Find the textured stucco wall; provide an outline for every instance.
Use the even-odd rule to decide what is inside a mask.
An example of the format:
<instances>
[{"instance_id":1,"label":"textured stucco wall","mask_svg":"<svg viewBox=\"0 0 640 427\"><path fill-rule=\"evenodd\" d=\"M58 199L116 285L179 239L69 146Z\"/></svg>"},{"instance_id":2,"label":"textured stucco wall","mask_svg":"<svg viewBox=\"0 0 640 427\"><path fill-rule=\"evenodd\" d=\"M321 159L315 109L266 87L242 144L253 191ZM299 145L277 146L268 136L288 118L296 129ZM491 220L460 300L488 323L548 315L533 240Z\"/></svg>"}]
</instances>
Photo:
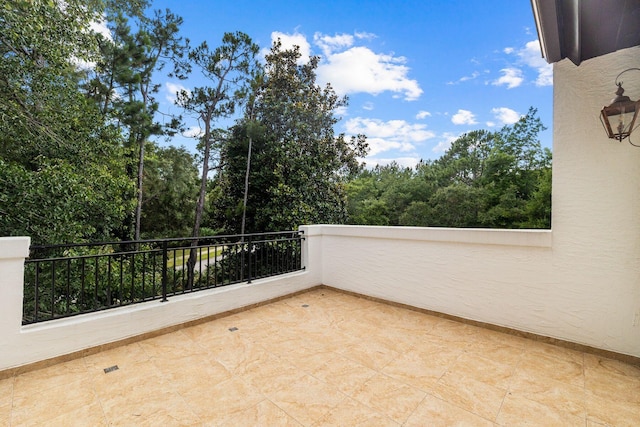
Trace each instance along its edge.
<instances>
[{"instance_id":1,"label":"textured stucco wall","mask_svg":"<svg viewBox=\"0 0 640 427\"><path fill-rule=\"evenodd\" d=\"M11 368L71 353L88 348L121 340L127 338L283 296L321 284L321 264L318 253L320 240L317 236L306 236L304 247L303 261L307 267L304 271L255 281L250 284L241 284L172 297L166 302L156 301L32 325L22 326L23 270L24 258L28 256L29 239L25 237L18 238L0 237L0 370Z\"/></svg>"},{"instance_id":2,"label":"textured stucco wall","mask_svg":"<svg viewBox=\"0 0 640 427\"><path fill-rule=\"evenodd\" d=\"M584 62L579 68L567 61L556 64L554 72L554 100L553 225L544 244L540 244L540 236L526 232L503 232L494 238L468 230L413 229L411 238L388 239L408 232L404 230L323 226L323 282L328 285L462 317L512 328L640 357L640 325L634 324L640 314L640 148L607 139L599 121L599 110L613 97L615 76L623 69L640 66L640 48L633 48ZM627 72L622 78L626 92L632 99L640 98L640 72ZM634 138L640 145L640 129Z\"/></svg>"}]
</instances>

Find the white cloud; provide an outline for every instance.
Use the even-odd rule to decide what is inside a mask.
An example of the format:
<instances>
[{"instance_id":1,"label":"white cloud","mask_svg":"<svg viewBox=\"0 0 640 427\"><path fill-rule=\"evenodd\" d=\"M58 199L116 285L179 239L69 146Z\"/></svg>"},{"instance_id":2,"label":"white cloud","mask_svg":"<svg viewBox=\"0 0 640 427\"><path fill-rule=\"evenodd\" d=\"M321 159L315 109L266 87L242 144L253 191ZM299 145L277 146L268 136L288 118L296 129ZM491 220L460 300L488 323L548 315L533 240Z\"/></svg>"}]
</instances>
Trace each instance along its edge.
<instances>
[{"instance_id":1,"label":"white cloud","mask_svg":"<svg viewBox=\"0 0 640 427\"><path fill-rule=\"evenodd\" d=\"M505 68L501 70L503 74L499 79L495 80L492 84L497 86L506 85L508 89L512 89L521 85L524 79L522 76L522 71L517 68L512 67L508 68Z\"/></svg>"},{"instance_id":2,"label":"white cloud","mask_svg":"<svg viewBox=\"0 0 640 427\"><path fill-rule=\"evenodd\" d=\"M94 32L102 35L106 40L113 41L112 33L111 32L107 25L106 17L103 16L103 19L100 21L93 21L90 25L90 29Z\"/></svg>"},{"instance_id":3,"label":"white cloud","mask_svg":"<svg viewBox=\"0 0 640 427\"><path fill-rule=\"evenodd\" d=\"M507 54L512 54L515 50L515 49L511 47L506 47L508 48L504 48L503 52Z\"/></svg>"},{"instance_id":4,"label":"white cloud","mask_svg":"<svg viewBox=\"0 0 640 427\"><path fill-rule=\"evenodd\" d=\"M438 153L443 153L447 151L451 146L454 141L459 138L460 135L447 132L442 134L442 139L432 150L433 152Z\"/></svg>"},{"instance_id":5,"label":"white cloud","mask_svg":"<svg viewBox=\"0 0 640 427\"><path fill-rule=\"evenodd\" d=\"M405 64L407 60L403 57L396 57L391 55L375 53L367 47L355 46L344 51L331 54L318 68L318 79L324 82L330 82L338 94L345 94L362 92L376 95L383 92L388 91L403 95L405 100L411 101L418 99L423 92L417 81L407 77L409 69Z\"/></svg>"},{"instance_id":6,"label":"white cloud","mask_svg":"<svg viewBox=\"0 0 640 427\"><path fill-rule=\"evenodd\" d=\"M313 35L313 42L322 52L323 56L317 70L318 82L322 85L330 83L339 96L354 93L369 93L375 95L389 91L406 100L411 101L418 99L423 92L417 81L408 77L410 69L406 64L406 58L389 54L376 53L367 47L355 44L375 38L375 34L363 33L326 35L318 32ZM311 45L305 35L297 32L290 34L275 31L271 35L272 41L281 40L283 50L296 45L300 47L301 57L298 63L306 63L312 54Z\"/></svg>"},{"instance_id":7,"label":"white cloud","mask_svg":"<svg viewBox=\"0 0 640 427\"><path fill-rule=\"evenodd\" d=\"M189 89L182 85L170 82L165 82L165 88L167 93L166 96L167 101L172 102L170 103L175 103L177 99L177 94L182 91L186 92L189 97L191 93Z\"/></svg>"},{"instance_id":8,"label":"white cloud","mask_svg":"<svg viewBox=\"0 0 640 427\"><path fill-rule=\"evenodd\" d=\"M500 125L509 125L517 122L521 117L521 115L515 111L509 108L505 107L499 107L497 108L493 108L491 111ZM491 127L497 125L492 122L488 122L487 125Z\"/></svg>"},{"instance_id":9,"label":"white cloud","mask_svg":"<svg viewBox=\"0 0 640 427\"><path fill-rule=\"evenodd\" d=\"M347 34L341 34L333 36L324 35L318 32L314 34L314 43L322 49L324 55L328 57L336 50L340 50L351 47L354 42L354 36Z\"/></svg>"},{"instance_id":10,"label":"white cloud","mask_svg":"<svg viewBox=\"0 0 640 427\"><path fill-rule=\"evenodd\" d=\"M339 106L334 110L334 114L336 117L340 117L345 116L348 114L348 107L346 106Z\"/></svg>"},{"instance_id":11,"label":"white cloud","mask_svg":"<svg viewBox=\"0 0 640 427\"><path fill-rule=\"evenodd\" d=\"M551 64L548 64L541 54L540 45L538 40L527 42L524 48L518 51L518 55L523 62L528 66L534 69L538 74L535 84L538 86L549 86L553 85L553 68Z\"/></svg>"},{"instance_id":12,"label":"white cloud","mask_svg":"<svg viewBox=\"0 0 640 427\"><path fill-rule=\"evenodd\" d=\"M450 85L453 85L467 81L473 80L480 76L482 74L478 71L474 71L471 75L461 77L461 78L456 81L450 81L446 84Z\"/></svg>"},{"instance_id":13,"label":"white cloud","mask_svg":"<svg viewBox=\"0 0 640 427\"><path fill-rule=\"evenodd\" d=\"M374 110L375 107L373 103L371 102L365 102L362 107L365 110L370 111Z\"/></svg>"},{"instance_id":14,"label":"white cloud","mask_svg":"<svg viewBox=\"0 0 640 427\"><path fill-rule=\"evenodd\" d=\"M108 41L113 42L112 34L107 25L106 17L103 15L99 21L92 21L89 26L89 30L95 33L100 34ZM96 65L96 61L89 61L75 57L70 58L70 63L77 67L78 69L83 70L89 70L94 69ZM59 3L63 8L67 6L63 3Z\"/></svg>"},{"instance_id":15,"label":"white cloud","mask_svg":"<svg viewBox=\"0 0 640 427\"><path fill-rule=\"evenodd\" d=\"M416 115L416 119L420 120L430 116L433 115L429 112L424 110L420 110Z\"/></svg>"},{"instance_id":16,"label":"white cloud","mask_svg":"<svg viewBox=\"0 0 640 427\"><path fill-rule=\"evenodd\" d=\"M204 134L204 130L198 126L193 126L183 132L182 133L183 136L191 138L195 138L200 137Z\"/></svg>"},{"instance_id":17,"label":"white cloud","mask_svg":"<svg viewBox=\"0 0 640 427\"><path fill-rule=\"evenodd\" d=\"M470 125L478 123L475 118L475 114L467 110L459 109L457 113L452 116L451 120L453 124L460 125Z\"/></svg>"},{"instance_id":18,"label":"white cloud","mask_svg":"<svg viewBox=\"0 0 640 427\"><path fill-rule=\"evenodd\" d=\"M307 40L305 35L295 32L294 34L290 34L274 31L271 35L272 43L280 39L282 47L282 50L286 50L291 49L295 46L298 46L300 49L301 56L298 61L299 64L308 63L311 53L311 48L310 44Z\"/></svg>"},{"instance_id":19,"label":"white cloud","mask_svg":"<svg viewBox=\"0 0 640 427\"><path fill-rule=\"evenodd\" d=\"M377 37L375 34L366 32L355 32L354 34L356 38L363 40L372 40L376 38Z\"/></svg>"},{"instance_id":20,"label":"white cloud","mask_svg":"<svg viewBox=\"0 0 640 427\"><path fill-rule=\"evenodd\" d=\"M370 150L369 153L372 157L379 153L391 150L399 150L403 152L413 151L416 145L435 136L434 132L426 129L426 125L422 124L412 124L402 120L396 120L384 121L376 119L357 117L348 120L345 125L346 129L346 133L351 135L362 134L367 135L367 141Z\"/></svg>"}]
</instances>

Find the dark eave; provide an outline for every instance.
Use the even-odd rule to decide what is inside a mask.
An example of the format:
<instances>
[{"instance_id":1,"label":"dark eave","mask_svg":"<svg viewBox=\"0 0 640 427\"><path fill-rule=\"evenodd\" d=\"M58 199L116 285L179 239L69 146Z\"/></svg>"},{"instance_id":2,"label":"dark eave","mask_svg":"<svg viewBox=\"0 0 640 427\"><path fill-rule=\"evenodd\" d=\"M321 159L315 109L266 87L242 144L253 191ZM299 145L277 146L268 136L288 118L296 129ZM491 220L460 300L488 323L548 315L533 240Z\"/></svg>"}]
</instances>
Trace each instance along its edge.
<instances>
[{"instance_id":1,"label":"dark eave","mask_svg":"<svg viewBox=\"0 0 640 427\"><path fill-rule=\"evenodd\" d=\"M531 0L543 56L550 64L568 58L578 66L584 60L610 53L625 48L640 45L640 0Z\"/></svg>"}]
</instances>

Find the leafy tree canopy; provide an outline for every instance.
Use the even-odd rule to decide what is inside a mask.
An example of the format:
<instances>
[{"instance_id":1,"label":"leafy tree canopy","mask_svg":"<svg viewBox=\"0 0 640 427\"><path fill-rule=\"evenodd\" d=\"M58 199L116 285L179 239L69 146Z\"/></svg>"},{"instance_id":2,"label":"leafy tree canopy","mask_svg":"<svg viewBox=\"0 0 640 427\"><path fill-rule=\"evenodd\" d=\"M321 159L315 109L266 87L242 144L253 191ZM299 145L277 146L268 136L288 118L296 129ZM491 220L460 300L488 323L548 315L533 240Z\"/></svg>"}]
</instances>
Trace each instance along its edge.
<instances>
[{"instance_id":1,"label":"leafy tree canopy","mask_svg":"<svg viewBox=\"0 0 640 427\"><path fill-rule=\"evenodd\" d=\"M346 219L346 196L344 185L347 177L360 169L358 159L366 154L366 145L363 135L346 140L345 135L335 135L333 126L337 123L336 110L347 104L347 99L338 97L330 85L321 88L315 81L319 57L311 57L307 63L300 64L301 53L299 47L283 51L280 41L276 41L266 59L264 74L259 76L259 84L254 85L253 100L243 119L234 129L229 140L223 149L224 166L219 177L220 195L216 202L216 219L227 231L239 231L249 142L253 145L249 178L246 231L257 231L293 229L304 223L344 223Z\"/></svg>"},{"instance_id":2,"label":"leafy tree canopy","mask_svg":"<svg viewBox=\"0 0 640 427\"><path fill-rule=\"evenodd\" d=\"M481 130L469 132L458 138L440 159L419 164L415 170L407 168L403 169L396 164L362 172L347 185L349 200L349 222L356 224L408 225L421 226L513 228L551 228L551 151L542 148L538 139L539 132L544 129L533 108L519 121L496 132Z\"/></svg>"}]
</instances>

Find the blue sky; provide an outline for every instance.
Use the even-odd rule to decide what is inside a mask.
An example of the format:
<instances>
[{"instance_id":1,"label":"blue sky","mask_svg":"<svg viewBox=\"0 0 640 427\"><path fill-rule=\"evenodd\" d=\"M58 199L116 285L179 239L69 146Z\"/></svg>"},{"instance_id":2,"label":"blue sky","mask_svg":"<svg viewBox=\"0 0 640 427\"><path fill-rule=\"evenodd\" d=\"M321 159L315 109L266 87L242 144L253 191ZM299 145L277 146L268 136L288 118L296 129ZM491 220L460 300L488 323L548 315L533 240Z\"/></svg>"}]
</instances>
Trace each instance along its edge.
<instances>
[{"instance_id":1,"label":"blue sky","mask_svg":"<svg viewBox=\"0 0 640 427\"><path fill-rule=\"evenodd\" d=\"M386 164L393 160L403 165L414 166L421 159L438 158L457 136L475 129L495 130L518 119L534 106L547 129L541 136L542 145L551 148L552 102L552 69L541 57L530 2L526 0L368 1L256 1L164 0L153 2L153 9L168 8L184 18L183 35L196 45L205 40L212 46L218 46L225 31L244 31L262 48L267 50L275 38L280 37L285 46L300 45L305 55L321 55L318 77L319 83L330 82L339 94L349 95L349 106L338 113L343 118L336 126L336 132L367 134L371 152L365 160L367 165ZM179 108L170 104L176 88L188 88L206 84L194 78L186 81L164 80L159 98L163 110L177 112ZM195 151L196 140L185 136L172 142ZM190 120L188 136L196 133L198 122Z\"/></svg>"}]
</instances>

